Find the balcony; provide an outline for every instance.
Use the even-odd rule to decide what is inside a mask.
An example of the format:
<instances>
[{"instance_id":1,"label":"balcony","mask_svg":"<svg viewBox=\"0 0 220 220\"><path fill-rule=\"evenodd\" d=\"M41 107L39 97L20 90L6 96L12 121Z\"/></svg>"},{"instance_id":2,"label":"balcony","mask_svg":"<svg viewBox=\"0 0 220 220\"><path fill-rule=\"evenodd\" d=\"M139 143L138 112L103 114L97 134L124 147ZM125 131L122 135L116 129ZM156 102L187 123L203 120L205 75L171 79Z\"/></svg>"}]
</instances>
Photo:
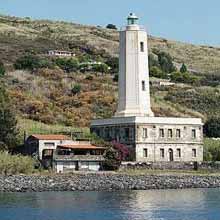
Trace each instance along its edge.
<instances>
[{"instance_id":1,"label":"balcony","mask_svg":"<svg viewBox=\"0 0 220 220\"><path fill-rule=\"evenodd\" d=\"M55 155L54 158L55 161L103 161L105 160L103 155Z\"/></svg>"}]
</instances>

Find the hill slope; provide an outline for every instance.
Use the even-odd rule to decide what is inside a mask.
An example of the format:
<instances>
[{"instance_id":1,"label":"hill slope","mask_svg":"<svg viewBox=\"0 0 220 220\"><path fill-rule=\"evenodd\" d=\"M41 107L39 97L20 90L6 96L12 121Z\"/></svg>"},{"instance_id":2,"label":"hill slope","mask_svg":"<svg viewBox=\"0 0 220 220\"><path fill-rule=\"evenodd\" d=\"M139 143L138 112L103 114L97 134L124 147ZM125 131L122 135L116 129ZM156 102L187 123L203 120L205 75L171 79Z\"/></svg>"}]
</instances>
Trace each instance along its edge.
<instances>
[{"instance_id":1,"label":"hill slope","mask_svg":"<svg viewBox=\"0 0 220 220\"><path fill-rule=\"evenodd\" d=\"M91 119L96 118L111 117L116 108L117 98L117 84L113 79L111 74L103 74L95 72L73 72L67 73L57 67L54 69L41 69L34 71L15 71L12 65L16 59L30 51L40 56L44 57L48 50L55 49L73 51L78 56L84 54L88 54L95 58L104 57L113 57L118 56L119 36L118 32L113 30L64 22L55 22L42 20L34 21L27 19L0 16L0 59L8 66L6 75L4 79L13 102L16 107L17 115L22 118L38 121L48 124L56 124L70 126L88 127ZM180 85L178 84L170 88L163 88L155 86L151 87L151 100L153 110L157 116L187 116L201 117L205 119L211 114L219 114L220 104L220 89L216 87L198 87L187 85ZM149 35L149 40L150 50L154 52L156 50L168 52L175 61L177 66L185 62L189 68L199 73L217 73L220 69L220 49L206 46L197 46L153 37ZM79 94L72 94L71 91L74 85L81 85L81 90Z\"/></svg>"},{"instance_id":2,"label":"hill slope","mask_svg":"<svg viewBox=\"0 0 220 220\"><path fill-rule=\"evenodd\" d=\"M55 22L44 20L34 20L11 17L0 16L0 59L8 62L12 62L21 54L31 49L36 51L38 53L45 53L50 49L66 49L75 51L78 49L91 53L104 51L111 56L118 56L119 36L118 31L98 27L88 26L64 22ZM150 50L161 50L169 53L177 64L186 63L189 68L197 72L208 73L219 72L220 68L220 48L205 46L198 46L149 36L149 42Z\"/></svg>"}]
</instances>

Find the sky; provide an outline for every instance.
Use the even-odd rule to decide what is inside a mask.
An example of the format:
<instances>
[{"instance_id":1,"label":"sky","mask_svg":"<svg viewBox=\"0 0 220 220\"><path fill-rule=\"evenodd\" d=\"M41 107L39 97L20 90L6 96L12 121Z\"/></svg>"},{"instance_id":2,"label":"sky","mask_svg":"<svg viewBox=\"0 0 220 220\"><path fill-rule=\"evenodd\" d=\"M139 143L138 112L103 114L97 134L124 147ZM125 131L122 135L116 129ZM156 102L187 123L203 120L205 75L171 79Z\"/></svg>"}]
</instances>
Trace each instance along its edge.
<instances>
[{"instance_id":1,"label":"sky","mask_svg":"<svg viewBox=\"0 0 220 220\"><path fill-rule=\"evenodd\" d=\"M126 17L130 12L134 12L140 19L140 23L146 27L149 34L157 37L161 37L173 40L203 45L207 45L220 46L220 0L0 0L0 14L24 17L30 17L34 19L46 19L70 21L76 23L106 26L109 22L115 24L119 27L126 25Z\"/></svg>"}]
</instances>

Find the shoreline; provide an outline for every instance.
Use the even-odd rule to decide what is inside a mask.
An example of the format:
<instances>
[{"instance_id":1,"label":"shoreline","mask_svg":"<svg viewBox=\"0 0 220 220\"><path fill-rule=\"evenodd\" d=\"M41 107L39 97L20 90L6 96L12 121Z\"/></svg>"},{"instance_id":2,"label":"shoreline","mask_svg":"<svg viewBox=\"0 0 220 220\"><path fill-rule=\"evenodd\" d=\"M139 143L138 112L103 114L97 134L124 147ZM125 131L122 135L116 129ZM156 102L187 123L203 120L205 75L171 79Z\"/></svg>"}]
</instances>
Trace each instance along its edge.
<instances>
[{"instance_id":1,"label":"shoreline","mask_svg":"<svg viewBox=\"0 0 220 220\"><path fill-rule=\"evenodd\" d=\"M79 174L75 173L71 175L20 175L4 176L0 176L0 192L35 192L58 191L118 191L141 190L149 190L172 189L206 188L220 188L220 175L210 175L206 174L201 175L185 174L148 174L134 175L130 174L110 173L91 173Z\"/></svg>"}]
</instances>

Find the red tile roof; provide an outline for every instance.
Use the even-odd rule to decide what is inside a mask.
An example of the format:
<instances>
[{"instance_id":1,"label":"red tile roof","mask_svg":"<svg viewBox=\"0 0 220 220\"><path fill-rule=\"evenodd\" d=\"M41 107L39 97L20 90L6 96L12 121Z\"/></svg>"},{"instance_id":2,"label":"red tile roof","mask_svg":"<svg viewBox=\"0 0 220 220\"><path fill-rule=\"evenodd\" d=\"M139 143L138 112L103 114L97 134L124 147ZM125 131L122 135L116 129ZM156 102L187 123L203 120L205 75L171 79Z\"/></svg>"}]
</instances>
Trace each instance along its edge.
<instances>
[{"instance_id":1,"label":"red tile roof","mask_svg":"<svg viewBox=\"0 0 220 220\"><path fill-rule=\"evenodd\" d=\"M38 134L34 134L30 136L33 137L39 140L71 140L71 138L67 136L63 135L44 135Z\"/></svg>"},{"instance_id":2,"label":"red tile roof","mask_svg":"<svg viewBox=\"0 0 220 220\"><path fill-rule=\"evenodd\" d=\"M89 144L71 144L67 145L58 145L58 147L64 148L75 149L79 149L94 150L103 150L107 149L103 147L99 147Z\"/></svg>"}]
</instances>

